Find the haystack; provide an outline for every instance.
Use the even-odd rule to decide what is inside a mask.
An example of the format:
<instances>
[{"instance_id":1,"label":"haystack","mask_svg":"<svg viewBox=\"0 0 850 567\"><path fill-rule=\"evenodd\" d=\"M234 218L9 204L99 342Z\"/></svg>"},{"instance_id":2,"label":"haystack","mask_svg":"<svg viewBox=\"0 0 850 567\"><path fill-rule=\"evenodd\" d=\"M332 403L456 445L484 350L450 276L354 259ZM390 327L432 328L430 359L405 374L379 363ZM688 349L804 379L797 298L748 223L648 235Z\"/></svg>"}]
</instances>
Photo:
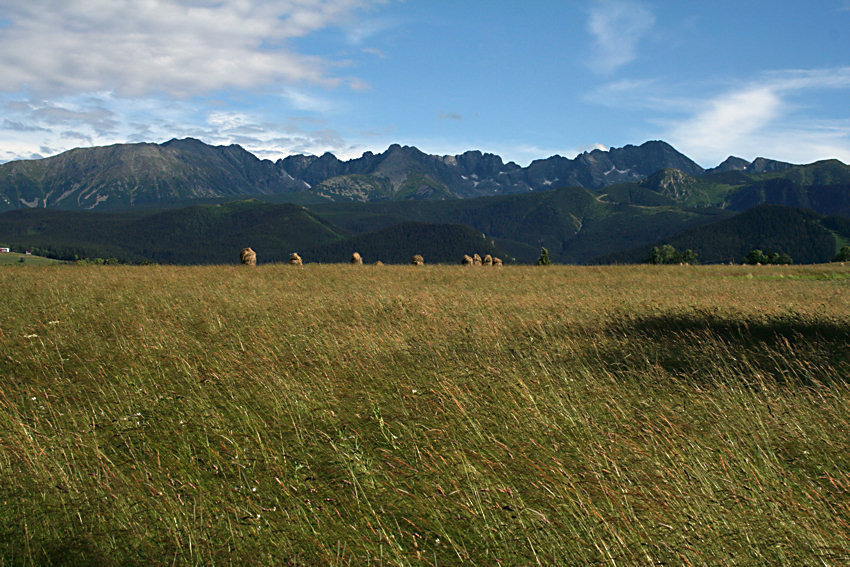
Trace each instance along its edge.
<instances>
[{"instance_id":1,"label":"haystack","mask_svg":"<svg viewBox=\"0 0 850 567\"><path fill-rule=\"evenodd\" d=\"M472 257L468 255L464 255L461 262L462 265L473 265L473 259Z\"/></svg>"},{"instance_id":2,"label":"haystack","mask_svg":"<svg viewBox=\"0 0 850 567\"><path fill-rule=\"evenodd\" d=\"M477 253L476 252L473 256L473 264L476 265L482 265L482 260L481 256Z\"/></svg>"},{"instance_id":3,"label":"haystack","mask_svg":"<svg viewBox=\"0 0 850 567\"><path fill-rule=\"evenodd\" d=\"M242 249L240 253L240 260L243 265L256 266L256 253L249 247Z\"/></svg>"},{"instance_id":4,"label":"haystack","mask_svg":"<svg viewBox=\"0 0 850 567\"><path fill-rule=\"evenodd\" d=\"M352 255L350 261L351 264L360 265L364 264L361 255L357 252L355 251Z\"/></svg>"},{"instance_id":5,"label":"haystack","mask_svg":"<svg viewBox=\"0 0 850 567\"><path fill-rule=\"evenodd\" d=\"M303 264L302 258L299 256L297 252L292 252L289 259L289 264L292 265L302 266Z\"/></svg>"},{"instance_id":6,"label":"haystack","mask_svg":"<svg viewBox=\"0 0 850 567\"><path fill-rule=\"evenodd\" d=\"M493 264L493 258L490 254L486 254L483 259L482 262L484 266L492 266Z\"/></svg>"},{"instance_id":7,"label":"haystack","mask_svg":"<svg viewBox=\"0 0 850 567\"><path fill-rule=\"evenodd\" d=\"M417 254L412 257L411 264L413 265L417 265L419 266L424 265L424 259L422 255L418 254Z\"/></svg>"}]
</instances>

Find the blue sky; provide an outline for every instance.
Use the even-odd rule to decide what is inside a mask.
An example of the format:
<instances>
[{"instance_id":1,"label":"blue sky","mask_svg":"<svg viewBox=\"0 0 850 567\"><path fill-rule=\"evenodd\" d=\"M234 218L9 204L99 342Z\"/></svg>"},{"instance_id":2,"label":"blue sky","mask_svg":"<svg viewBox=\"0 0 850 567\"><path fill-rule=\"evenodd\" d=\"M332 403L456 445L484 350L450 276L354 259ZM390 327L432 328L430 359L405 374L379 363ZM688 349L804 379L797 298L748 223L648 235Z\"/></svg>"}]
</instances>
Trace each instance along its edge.
<instances>
[{"instance_id":1,"label":"blue sky","mask_svg":"<svg viewBox=\"0 0 850 567\"><path fill-rule=\"evenodd\" d=\"M800 163L833 157L850 162L850 0L699 2L632 0L549 1L439 0L0 0L0 161L47 156L75 147L193 136L213 144L238 143L256 155L273 160L294 153L333 153L344 159L384 150L392 143L414 145L431 154L454 154L475 148L523 164L555 154L571 157L588 149L664 140L708 168L732 154L750 160L760 156Z\"/></svg>"}]
</instances>

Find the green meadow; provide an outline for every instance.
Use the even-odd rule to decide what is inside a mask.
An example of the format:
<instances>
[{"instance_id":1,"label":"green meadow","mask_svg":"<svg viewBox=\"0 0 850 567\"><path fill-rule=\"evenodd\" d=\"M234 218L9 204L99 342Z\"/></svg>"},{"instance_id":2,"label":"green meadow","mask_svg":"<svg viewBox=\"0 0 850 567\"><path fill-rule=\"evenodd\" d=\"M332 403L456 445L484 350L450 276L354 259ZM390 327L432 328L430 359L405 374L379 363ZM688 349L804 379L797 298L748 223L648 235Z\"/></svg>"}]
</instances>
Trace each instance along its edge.
<instances>
[{"instance_id":1,"label":"green meadow","mask_svg":"<svg viewBox=\"0 0 850 567\"><path fill-rule=\"evenodd\" d=\"M850 564L850 266L689 266L551 267L363 266L309 264L304 266L7 266L0 274L0 565L830 565Z\"/></svg>"},{"instance_id":2,"label":"green meadow","mask_svg":"<svg viewBox=\"0 0 850 567\"><path fill-rule=\"evenodd\" d=\"M16 265L23 266L38 266L64 263L62 261L50 258L34 255L10 252L8 253L0 253L0 266Z\"/></svg>"}]
</instances>

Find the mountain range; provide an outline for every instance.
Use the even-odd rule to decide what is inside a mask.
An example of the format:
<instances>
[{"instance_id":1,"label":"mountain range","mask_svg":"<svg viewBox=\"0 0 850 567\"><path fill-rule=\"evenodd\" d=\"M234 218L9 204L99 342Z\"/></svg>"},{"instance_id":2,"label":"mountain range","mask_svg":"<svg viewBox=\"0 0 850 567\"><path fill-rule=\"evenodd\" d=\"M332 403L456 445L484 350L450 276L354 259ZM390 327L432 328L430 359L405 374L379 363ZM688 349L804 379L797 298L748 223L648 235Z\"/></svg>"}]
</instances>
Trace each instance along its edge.
<instances>
[{"instance_id":1,"label":"mountain range","mask_svg":"<svg viewBox=\"0 0 850 567\"><path fill-rule=\"evenodd\" d=\"M355 250L386 262L405 262L412 253L422 253L435 262L453 262L465 252L493 253L515 262L533 262L544 245L559 262L636 261L655 243L672 242L695 249L706 262L740 258L743 248L794 249L799 261L825 261L850 240L843 218L850 217L850 167L834 159L801 166L762 158L750 162L733 156L708 171L662 141L582 153L574 159L555 156L523 166L474 150L453 156L430 156L413 147L392 145L384 152L344 161L328 153L321 156L290 156L274 162L257 158L238 146L210 146L192 138L157 144L128 144L72 150L54 157L0 164L0 216L0 244L37 248L59 257L114 256L123 260L180 263L233 262L233 247L252 246L265 261L284 261L292 250L304 252L308 261L343 261ZM801 215L776 213L784 209L811 211ZM716 236L732 229L735 239Z\"/></svg>"},{"instance_id":2,"label":"mountain range","mask_svg":"<svg viewBox=\"0 0 850 567\"><path fill-rule=\"evenodd\" d=\"M689 176L728 172L761 173L786 170L792 165L759 158L752 163L732 157L708 172L665 142L653 141L640 145L581 153L572 160L558 155L534 161L525 168L494 155L474 150L451 156L428 155L411 146L392 145L383 153L366 152L360 158L344 161L329 153L320 156L294 155L276 161L262 160L237 145L211 146L193 138L171 140L162 144L140 143L76 149L45 159L15 161L0 165L0 209L45 207L72 210L115 209L185 203L200 199L268 196L299 203L354 201L361 202L466 198L538 191L568 186L598 189L623 182L639 182L662 169L675 169Z\"/></svg>"}]
</instances>

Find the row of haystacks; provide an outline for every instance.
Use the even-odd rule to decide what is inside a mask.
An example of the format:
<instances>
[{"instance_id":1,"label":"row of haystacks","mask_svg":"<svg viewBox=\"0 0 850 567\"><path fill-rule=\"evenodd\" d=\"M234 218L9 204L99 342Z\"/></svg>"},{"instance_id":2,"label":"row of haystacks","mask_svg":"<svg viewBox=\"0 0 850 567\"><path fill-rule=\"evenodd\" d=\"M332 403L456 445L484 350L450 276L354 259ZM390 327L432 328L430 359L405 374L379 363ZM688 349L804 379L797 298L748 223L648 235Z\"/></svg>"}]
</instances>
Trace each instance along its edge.
<instances>
[{"instance_id":1,"label":"row of haystacks","mask_svg":"<svg viewBox=\"0 0 850 567\"><path fill-rule=\"evenodd\" d=\"M466 265L502 266L503 262L500 258L487 254L482 258L477 252L472 256L464 255L461 264ZM257 254L249 247L240 250L240 260L243 265L256 266L257 262ZM288 262L291 265L303 266L303 260L297 252L292 252ZM350 263L354 265L363 265L363 259L358 252L354 252L350 259ZM415 254L411 259L411 265L424 265L424 257L419 254ZM383 265L382 261L377 261L375 265Z\"/></svg>"},{"instance_id":2,"label":"row of haystacks","mask_svg":"<svg viewBox=\"0 0 850 567\"><path fill-rule=\"evenodd\" d=\"M479 266L479 265L501 267L503 263L502 259L486 254L483 258L477 253L471 256L465 254L460 264L464 265Z\"/></svg>"}]
</instances>

